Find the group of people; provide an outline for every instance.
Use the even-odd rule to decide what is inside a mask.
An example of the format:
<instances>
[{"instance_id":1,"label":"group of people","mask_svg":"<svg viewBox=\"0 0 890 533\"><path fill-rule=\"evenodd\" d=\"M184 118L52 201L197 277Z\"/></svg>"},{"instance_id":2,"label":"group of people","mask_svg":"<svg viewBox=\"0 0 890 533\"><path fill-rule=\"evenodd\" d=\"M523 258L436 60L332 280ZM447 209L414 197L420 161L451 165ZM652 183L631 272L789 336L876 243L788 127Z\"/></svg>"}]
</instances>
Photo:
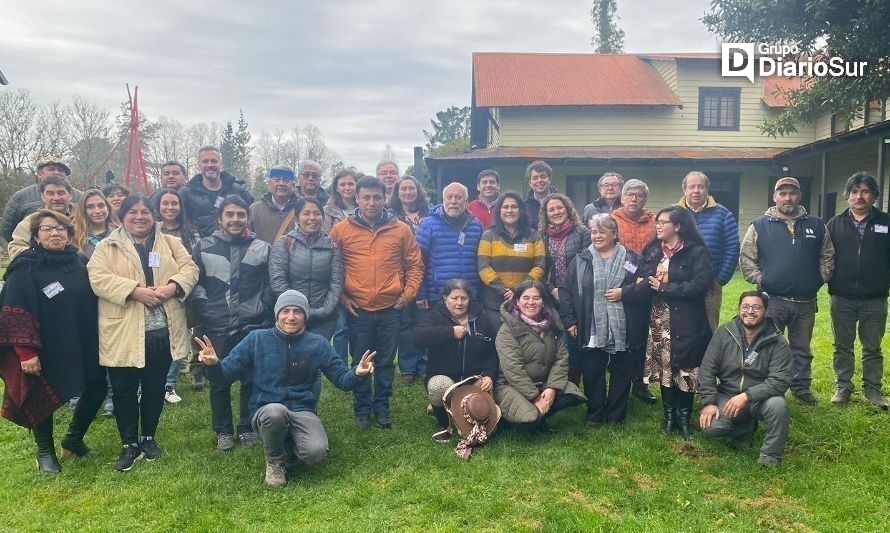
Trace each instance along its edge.
<instances>
[{"instance_id":1,"label":"group of people","mask_svg":"<svg viewBox=\"0 0 890 533\"><path fill-rule=\"evenodd\" d=\"M648 386L658 382L663 408L662 432L691 437L695 393L703 399L698 423L705 433L749 442L760 419L766 430L758 461L771 466L783 459L789 420L785 391L813 406L810 346L819 287L828 282L835 339L836 405L852 399L856 327L863 347L863 386L866 399L883 410L881 338L885 330L890 273L890 218L874 206L879 194L876 178L860 171L849 178L844 192L850 207L825 224L800 206L800 184L790 176L777 181L770 209L750 226L741 244L735 216L708 194L708 176L695 170L682 179L683 198L655 213L646 208L648 184L610 172L598 179L600 198L580 211L551 185L552 169L541 160L527 166L528 195L500 191L500 176L494 169L479 173L475 201L458 181L442 188L442 204L432 206L416 178L401 174L395 161L381 161L373 178L346 168L335 174L329 192L321 188L321 165L307 160L296 171L281 165L268 171L268 193L255 202L242 183L224 170L218 148L207 146L198 151L198 173L188 181L184 166L174 161L162 166L162 188L148 199L118 186L80 193L66 180L71 170L55 157L38 162L38 183L15 194L3 214L11 260L0 297L0 374L6 383L2 416L33 429L39 470L58 473L51 413L71 398L80 397L60 449L64 454L93 455L83 438L109 390L123 447L114 469L127 472L138 459L156 460L162 453L155 437L164 401L179 401L173 388L182 362L192 353L196 379L210 378L211 423L219 452L263 442L268 485L285 485L287 468L324 461L329 442L316 412L323 374L338 388L352 391L356 426L390 428L396 354L402 381L425 383L436 441L450 442L455 429L461 436L456 452L464 458L489 438L496 425L547 429L547 418L563 409L585 403L587 428L623 424L630 395L650 405L658 402ZM735 316L721 324L722 289L737 268L758 288L742 293ZM241 381L238 415L233 421L230 385Z\"/></svg>"}]
</instances>

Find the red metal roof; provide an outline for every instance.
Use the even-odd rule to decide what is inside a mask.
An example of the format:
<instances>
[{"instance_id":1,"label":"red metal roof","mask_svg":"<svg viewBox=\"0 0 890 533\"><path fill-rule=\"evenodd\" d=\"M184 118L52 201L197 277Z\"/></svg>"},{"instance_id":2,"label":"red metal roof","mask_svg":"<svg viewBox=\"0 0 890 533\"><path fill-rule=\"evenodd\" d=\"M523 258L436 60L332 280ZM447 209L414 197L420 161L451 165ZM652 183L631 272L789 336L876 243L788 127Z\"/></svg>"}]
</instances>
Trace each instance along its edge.
<instances>
[{"instance_id":1,"label":"red metal roof","mask_svg":"<svg viewBox=\"0 0 890 533\"><path fill-rule=\"evenodd\" d=\"M787 99L785 95L777 91L778 89L789 90L796 90L802 87L804 79L799 77L770 76L762 78L763 84L762 100L765 105L771 108L779 108L787 106Z\"/></svg>"},{"instance_id":2,"label":"red metal roof","mask_svg":"<svg viewBox=\"0 0 890 533\"><path fill-rule=\"evenodd\" d=\"M545 160L554 159L640 160L767 160L787 149L783 148L743 148L721 147L648 147L626 146L601 146L597 147L496 147L439 157L427 158L433 161L470 161L486 159L517 159L524 160L541 159Z\"/></svg>"},{"instance_id":3,"label":"red metal roof","mask_svg":"<svg viewBox=\"0 0 890 533\"><path fill-rule=\"evenodd\" d=\"M712 60L721 60L721 53L717 52L685 52L681 53L656 53L634 54L642 58L674 59L684 59L697 60L701 59Z\"/></svg>"},{"instance_id":4,"label":"red metal roof","mask_svg":"<svg viewBox=\"0 0 890 533\"><path fill-rule=\"evenodd\" d=\"M658 105L679 106L683 103L652 67L638 56L629 54L547 54L525 53L486 53L478 52L473 54L474 105L478 107L549 106L571 106Z\"/></svg>"}]
</instances>

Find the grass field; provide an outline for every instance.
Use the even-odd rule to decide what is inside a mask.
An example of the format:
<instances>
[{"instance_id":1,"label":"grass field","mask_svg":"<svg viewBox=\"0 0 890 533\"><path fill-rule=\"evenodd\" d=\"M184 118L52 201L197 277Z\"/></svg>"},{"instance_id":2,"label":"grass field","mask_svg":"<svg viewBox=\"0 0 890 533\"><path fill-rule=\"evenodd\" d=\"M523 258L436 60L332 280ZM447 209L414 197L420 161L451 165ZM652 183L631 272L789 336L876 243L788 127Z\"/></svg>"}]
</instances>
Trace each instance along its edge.
<instances>
[{"instance_id":1,"label":"grass field","mask_svg":"<svg viewBox=\"0 0 890 533\"><path fill-rule=\"evenodd\" d=\"M397 383L393 401L394 429L359 430L353 423L350 395L326 386L319 412L330 438L331 454L326 464L297 472L284 490L266 489L263 484L264 461L261 447L224 454L214 452L215 436L210 429L207 392L192 393L188 377L179 383L184 402L165 408L157 437L166 454L154 463L139 462L130 473L120 474L111 470L120 448L113 419L97 420L86 439L101 455L91 460L65 459L60 476L38 475L34 467L34 446L29 432L4 421L0 425L0 528L7 531L36 530L268 530L356 531L405 529L416 530L593 531L597 530L660 531L874 531L890 529L890 460L890 417L866 404L859 394L850 405L839 408L829 404L833 383L827 297L822 294L813 348L816 355L814 391L821 403L812 409L791 401L792 424L786 462L775 470L756 466L761 429L751 450L736 451L725 442L702 438L700 433L689 443L659 435L661 406L647 407L632 399L625 427L585 430L583 406L556 415L551 423L557 434L500 433L465 464L454 454L453 447L432 442L433 420L425 414L426 400L421 385ZM738 293L748 287L738 276L724 292L724 317L731 316ZM56 414L58 442L70 417L67 407Z\"/></svg>"}]
</instances>

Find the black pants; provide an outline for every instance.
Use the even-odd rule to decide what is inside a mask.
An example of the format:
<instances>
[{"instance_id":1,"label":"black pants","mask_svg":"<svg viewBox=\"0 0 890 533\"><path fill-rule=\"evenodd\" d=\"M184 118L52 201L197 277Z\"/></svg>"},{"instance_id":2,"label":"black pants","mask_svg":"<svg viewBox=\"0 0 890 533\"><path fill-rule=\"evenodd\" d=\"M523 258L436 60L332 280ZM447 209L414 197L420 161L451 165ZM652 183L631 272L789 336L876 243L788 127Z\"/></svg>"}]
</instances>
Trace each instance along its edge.
<instances>
[{"instance_id":1,"label":"black pants","mask_svg":"<svg viewBox=\"0 0 890 533\"><path fill-rule=\"evenodd\" d=\"M627 351L627 355L630 359L633 367L631 379L633 385L645 386L643 378L645 363L645 342L643 347Z\"/></svg>"},{"instance_id":2,"label":"black pants","mask_svg":"<svg viewBox=\"0 0 890 533\"><path fill-rule=\"evenodd\" d=\"M172 361L169 342L169 334L159 338L145 338L145 368L123 367L109 367L108 371L113 391L114 413L121 438L124 444L138 443L140 417L142 426L141 435L154 437L159 421L164 402L166 376ZM141 404L136 395L141 384L142 391Z\"/></svg>"},{"instance_id":3,"label":"black pants","mask_svg":"<svg viewBox=\"0 0 890 533\"><path fill-rule=\"evenodd\" d=\"M210 378L210 392L211 426L217 435L227 434L234 435L233 416L231 401L231 384ZM238 434L252 432L250 414L248 405L252 390L250 378L248 378L241 381L239 405L239 416L237 424ZM235 335L227 336L208 335L215 349L220 361L227 357L232 349L245 337L247 333L240 333Z\"/></svg>"},{"instance_id":4,"label":"black pants","mask_svg":"<svg viewBox=\"0 0 890 533\"><path fill-rule=\"evenodd\" d=\"M107 377L104 375L97 380L87 381L85 390L82 393L73 413L71 422L68 429L68 434L77 439L82 439L86 433L90 425L94 419L101 405L103 404L108 393Z\"/></svg>"},{"instance_id":5,"label":"black pants","mask_svg":"<svg viewBox=\"0 0 890 533\"><path fill-rule=\"evenodd\" d=\"M625 419L631 380L635 371L635 362L627 352L619 352L615 354L610 354L602 350L584 348L581 355L581 363L584 391L588 399L587 404L587 419L596 422L606 422L621 423ZM606 388L606 374L607 368L610 374L608 394Z\"/></svg>"}]
</instances>

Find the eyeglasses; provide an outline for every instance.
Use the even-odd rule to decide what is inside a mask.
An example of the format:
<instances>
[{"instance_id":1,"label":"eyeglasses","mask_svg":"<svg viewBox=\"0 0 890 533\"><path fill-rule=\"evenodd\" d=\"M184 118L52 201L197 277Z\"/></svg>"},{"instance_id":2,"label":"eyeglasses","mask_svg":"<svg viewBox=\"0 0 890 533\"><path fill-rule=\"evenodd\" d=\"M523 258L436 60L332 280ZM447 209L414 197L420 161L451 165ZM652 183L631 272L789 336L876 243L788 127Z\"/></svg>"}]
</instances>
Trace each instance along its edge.
<instances>
[{"instance_id":1,"label":"eyeglasses","mask_svg":"<svg viewBox=\"0 0 890 533\"><path fill-rule=\"evenodd\" d=\"M672 221L668 220L656 220L655 223L656 226L662 226L666 224L673 224Z\"/></svg>"},{"instance_id":2,"label":"eyeglasses","mask_svg":"<svg viewBox=\"0 0 890 533\"><path fill-rule=\"evenodd\" d=\"M623 196L634 199L641 199L646 197L646 193L641 193L627 192L629 193L624 193L624 195Z\"/></svg>"},{"instance_id":3,"label":"eyeglasses","mask_svg":"<svg viewBox=\"0 0 890 533\"><path fill-rule=\"evenodd\" d=\"M56 226L42 225L38 227L38 232L49 233L54 233L52 232L61 233L67 233L68 229L67 226L62 225Z\"/></svg>"},{"instance_id":4,"label":"eyeglasses","mask_svg":"<svg viewBox=\"0 0 890 533\"><path fill-rule=\"evenodd\" d=\"M759 305L755 304L755 305L744 304L740 306L740 310L743 312L753 311L758 312L763 310L765 308L761 305Z\"/></svg>"},{"instance_id":5,"label":"eyeglasses","mask_svg":"<svg viewBox=\"0 0 890 533\"><path fill-rule=\"evenodd\" d=\"M310 178L319 179L321 175L318 173L302 173L301 172L300 177L306 178Z\"/></svg>"},{"instance_id":6,"label":"eyeglasses","mask_svg":"<svg viewBox=\"0 0 890 533\"><path fill-rule=\"evenodd\" d=\"M601 188L605 188L612 189L617 188L621 185L617 183L603 183L604 184L600 185Z\"/></svg>"}]
</instances>

